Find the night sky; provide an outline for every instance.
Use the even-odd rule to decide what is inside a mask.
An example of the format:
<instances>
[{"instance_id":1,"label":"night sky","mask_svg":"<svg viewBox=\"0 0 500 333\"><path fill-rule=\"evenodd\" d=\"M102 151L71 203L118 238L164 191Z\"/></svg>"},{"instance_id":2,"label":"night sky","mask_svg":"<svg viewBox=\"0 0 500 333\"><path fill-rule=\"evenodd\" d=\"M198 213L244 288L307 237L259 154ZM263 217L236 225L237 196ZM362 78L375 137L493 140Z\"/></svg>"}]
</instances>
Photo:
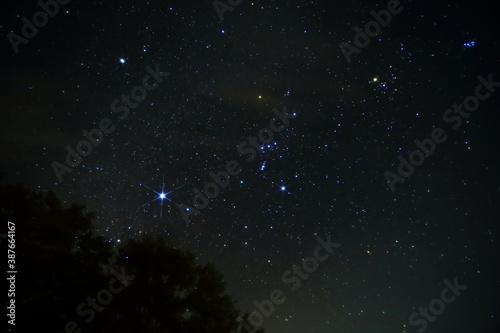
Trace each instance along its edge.
<instances>
[{"instance_id":1,"label":"night sky","mask_svg":"<svg viewBox=\"0 0 500 333\"><path fill-rule=\"evenodd\" d=\"M1 170L3 184L21 182L38 191L54 190L65 203L80 202L96 213L96 232L116 243L143 235L163 235L176 247L193 251L201 262L214 261L226 278L230 292L244 311L255 311L254 301L268 300L273 289L281 289L286 298L265 321L264 328L271 333L379 333L419 332L423 324L410 325L410 316L441 296L447 282L468 286L427 326L426 332L500 332L499 245L500 171L499 146L500 57L498 8L493 1L402 1L398 4L385 1L244 1L219 15L212 1L68 1L30 38L22 38L23 15L29 22L40 8L36 1L9 1L1 9ZM319 238L341 244L292 292L293 283L284 283L282 275L314 254ZM375 18L371 13L389 9L398 10L387 25L364 39L356 33ZM235 173L220 187L203 188L213 180L209 173L227 172L228 166ZM66 160L67 148L82 152L81 161ZM196 193L202 192L214 198L193 202ZM109 133L94 131L89 140L82 132L102 128ZM416 139L428 154L413 152L418 149ZM418 166L408 166L409 155ZM80 141L95 140L90 146Z\"/></svg>"}]
</instances>

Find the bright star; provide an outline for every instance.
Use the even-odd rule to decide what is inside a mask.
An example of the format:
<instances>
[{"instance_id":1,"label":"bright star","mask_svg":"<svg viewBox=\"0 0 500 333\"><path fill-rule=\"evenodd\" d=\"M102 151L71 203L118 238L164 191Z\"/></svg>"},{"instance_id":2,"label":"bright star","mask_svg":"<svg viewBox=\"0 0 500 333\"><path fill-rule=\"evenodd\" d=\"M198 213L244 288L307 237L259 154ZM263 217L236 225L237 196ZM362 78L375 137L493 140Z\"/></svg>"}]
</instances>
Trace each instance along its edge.
<instances>
[{"instance_id":1,"label":"bright star","mask_svg":"<svg viewBox=\"0 0 500 333\"><path fill-rule=\"evenodd\" d=\"M123 58L121 58L119 59L120 63L125 64L126 60Z\"/></svg>"},{"instance_id":2,"label":"bright star","mask_svg":"<svg viewBox=\"0 0 500 333\"><path fill-rule=\"evenodd\" d=\"M148 202L141 206L139 207L141 208L157 200L160 200L160 215L158 216L162 217L163 203L165 199L173 203L174 203L170 198L169 200L168 195L178 189L184 186L185 185L182 185L170 191L166 192L165 191L165 183L164 179L165 177L163 174L163 180L162 185L161 192L158 192L147 186L143 184L140 184L158 195L156 198Z\"/></svg>"},{"instance_id":3,"label":"bright star","mask_svg":"<svg viewBox=\"0 0 500 333\"><path fill-rule=\"evenodd\" d=\"M281 195L287 194L291 194L291 192L289 192L287 184L282 180L281 179L280 184L276 184L278 188L279 189L275 192L280 192L284 193Z\"/></svg>"},{"instance_id":4,"label":"bright star","mask_svg":"<svg viewBox=\"0 0 500 333\"><path fill-rule=\"evenodd\" d=\"M472 41L463 43L463 47L466 48L470 48L475 46L475 42L473 39Z\"/></svg>"}]
</instances>

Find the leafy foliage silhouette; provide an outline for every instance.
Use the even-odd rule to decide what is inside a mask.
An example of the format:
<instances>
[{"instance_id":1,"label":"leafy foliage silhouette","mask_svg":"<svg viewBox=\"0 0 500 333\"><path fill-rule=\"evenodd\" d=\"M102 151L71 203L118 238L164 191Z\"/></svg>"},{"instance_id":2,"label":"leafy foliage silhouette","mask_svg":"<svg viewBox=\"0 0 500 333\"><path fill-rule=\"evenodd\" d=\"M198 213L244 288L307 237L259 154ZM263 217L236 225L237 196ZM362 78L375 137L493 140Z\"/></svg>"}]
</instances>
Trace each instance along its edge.
<instances>
[{"instance_id":1,"label":"leafy foliage silhouette","mask_svg":"<svg viewBox=\"0 0 500 333\"><path fill-rule=\"evenodd\" d=\"M18 272L16 283L16 332L44 331L49 332L66 332L65 325L73 320L77 326L72 332L104 332L199 333L234 333L238 332L238 316L247 318L249 314L242 314L236 307L236 303L226 292L226 284L222 275L212 263L202 265L196 263L194 254L170 247L162 237L147 237L129 240L119 247L92 233L94 214L87 212L85 206L73 204L66 209L53 192L36 193L21 185L8 185L0 187L0 205L2 221L13 221L16 226L16 268ZM112 301L95 312L95 317L78 315L76 311L77 306L86 302L89 297L94 298L99 291L106 288L113 277L112 270L119 267L134 279L125 284L122 291L113 295Z\"/></svg>"}]
</instances>

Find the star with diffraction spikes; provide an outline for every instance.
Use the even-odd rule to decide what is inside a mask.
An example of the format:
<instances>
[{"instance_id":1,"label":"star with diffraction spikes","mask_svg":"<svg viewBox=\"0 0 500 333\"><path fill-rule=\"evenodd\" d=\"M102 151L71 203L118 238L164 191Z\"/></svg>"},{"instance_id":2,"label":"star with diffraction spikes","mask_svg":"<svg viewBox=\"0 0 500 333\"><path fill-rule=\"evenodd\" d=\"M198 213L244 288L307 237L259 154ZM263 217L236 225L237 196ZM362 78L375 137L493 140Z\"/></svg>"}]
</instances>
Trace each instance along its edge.
<instances>
[{"instance_id":1,"label":"star with diffraction spikes","mask_svg":"<svg viewBox=\"0 0 500 333\"><path fill-rule=\"evenodd\" d=\"M279 207L279 208L283 210L283 213L285 213L284 202L285 195L288 195L292 193L288 190L288 185L283 181L285 180L282 180L278 183L273 182L273 187L278 188L278 189L274 191L274 193L281 192L281 203Z\"/></svg>"},{"instance_id":2,"label":"star with diffraction spikes","mask_svg":"<svg viewBox=\"0 0 500 333\"><path fill-rule=\"evenodd\" d=\"M169 194L170 194L184 186L185 184L178 187L170 191L166 192L165 191L165 175L163 175L163 179L162 183L161 190L160 192L156 191L149 187L143 184L139 184L158 195L157 196L157 197L150 201L140 206L139 208L141 208L148 205L157 200L161 201L160 202L160 213L159 217L161 218L162 216L163 208L163 204L164 200L167 200L177 205L176 203L169 198Z\"/></svg>"}]
</instances>

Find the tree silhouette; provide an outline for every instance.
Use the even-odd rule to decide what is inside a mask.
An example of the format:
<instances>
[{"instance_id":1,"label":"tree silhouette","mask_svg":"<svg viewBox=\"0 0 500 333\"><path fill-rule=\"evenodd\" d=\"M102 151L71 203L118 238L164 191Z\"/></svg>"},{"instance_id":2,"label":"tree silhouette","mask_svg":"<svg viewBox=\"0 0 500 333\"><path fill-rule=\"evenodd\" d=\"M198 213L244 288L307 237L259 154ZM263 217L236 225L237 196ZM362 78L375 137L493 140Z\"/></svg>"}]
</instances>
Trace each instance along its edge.
<instances>
[{"instance_id":1,"label":"tree silhouette","mask_svg":"<svg viewBox=\"0 0 500 333\"><path fill-rule=\"evenodd\" d=\"M101 237L96 237L92 230L93 214L87 212L84 206L74 204L65 208L53 192L42 194L33 192L21 185L0 186L0 205L2 220L14 222L16 226L16 332L103 332L199 333L238 333L238 316L248 317L238 311L234 301L227 293L223 275L210 263L203 265L197 264L193 253L170 247L162 237L150 237L130 240L118 248ZM116 270L125 271L129 279L117 274Z\"/></svg>"},{"instance_id":2,"label":"tree silhouette","mask_svg":"<svg viewBox=\"0 0 500 333\"><path fill-rule=\"evenodd\" d=\"M203 265L197 265L193 254L168 247L162 238L147 237L140 241L132 240L121 249L121 255L118 265L125 267L126 272L135 276L133 283L123 294L123 300L116 309L118 314L125 314L128 320L121 320L122 332L133 327L132 331L146 328L152 332L236 332L237 324L236 319L239 314L231 298L225 294L225 285L222 274L218 273L212 264ZM142 316L136 317L139 312Z\"/></svg>"},{"instance_id":3,"label":"tree silhouette","mask_svg":"<svg viewBox=\"0 0 500 333\"><path fill-rule=\"evenodd\" d=\"M75 306L97 288L105 284L106 278L101 267L109 261L112 248L102 238L92 236L91 229L93 215L86 212L84 206L76 205L64 208L53 192L42 194L35 193L21 185L9 185L0 188L0 202L2 221L15 223L16 279L16 332L32 332L38 330L64 332L64 323L75 317Z\"/></svg>"}]
</instances>

